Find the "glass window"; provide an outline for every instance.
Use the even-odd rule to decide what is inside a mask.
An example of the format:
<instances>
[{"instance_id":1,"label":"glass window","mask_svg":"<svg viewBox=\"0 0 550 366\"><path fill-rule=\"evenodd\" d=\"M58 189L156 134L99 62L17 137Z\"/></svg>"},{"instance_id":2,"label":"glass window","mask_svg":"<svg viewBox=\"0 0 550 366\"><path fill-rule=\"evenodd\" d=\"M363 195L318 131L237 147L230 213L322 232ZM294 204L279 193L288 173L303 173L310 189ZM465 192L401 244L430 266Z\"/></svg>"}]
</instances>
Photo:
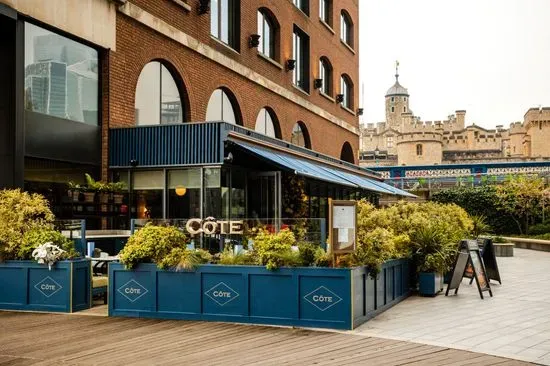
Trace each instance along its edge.
<instances>
[{"instance_id":1,"label":"glass window","mask_svg":"<svg viewBox=\"0 0 550 366\"><path fill-rule=\"evenodd\" d=\"M222 207L223 205L221 191L221 168L204 168L204 206L203 216L206 217L222 218Z\"/></svg>"},{"instance_id":2,"label":"glass window","mask_svg":"<svg viewBox=\"0 0 550 366\"><path fill-rule=\"evenodd\" d=\"M215 37L232 48L238 50L239 40L239 7L240 5L238 0L212 0L210 12L211 16L211 35Z\"/></svg>"},{"instance_id":3,"label":"glass window","mask_svg":"<svg viewBox=\"0 0 550 366\"><path fill-rule=\"evenodd\" d=\"M174 219L200 218L201 210L200 211L201 203L200 197L201 193L201 168L192 168L190 169L174 170L168 171L168 217Z\"/></svg>"},{"instance_id":4,"label":"glass window","mask_svg":"<svg viewBox=\"0 0 550 366\"><path fill-rule=\"evenodd\" d=\"M292 144L303 147L307 148L311 148L311 145L309 139L308 133L304 125L300 122L299 122L294 125L292 132L291 141Z\"/></svg>"},{"instance_id":5,"label":"glass window","mask_svg":"<svg viewBox=\"0 0 550 366\"><path fill-rule=\"evenodd\" d=\"M162 171L141 171L139 172L133 172L132 195L132 217L140 219L159 218L163 218L163 203L164 181L164 175Z\"/></svg>"},{"instance_id":6,"label":"glass window","mask_svg":"<svg viewBox=\"0 0 550 366\"><path fill-rule=\"evenodd\" d=\"M139 77L136 89L135 102L135 120L137 125L152 125L183 122L183 108L178 88L171 74L167 68L159 62L154 61L145 65Z\"/></svg>"},{"instance_id":7,"label":"glass window","mask_svg":"<svg viewBox=\"0 0 550 366\"><path fill-rule=\"evenodd\" d=\"M320 12L319 16L321 20L327 24L332 26L331 15L331 9L332 1L330 0L320 0L319 5Z\"/></svg>"},{"instance_id":8,"label":"glass window","mask_svg":"<svg viewBox=\"0 0 550 366\"><path fill-rule=\"evenodd\" d=\"M309 0L293 0L293 4L298 8L304 12L305 14L309 15Z\"/></svg>"},{"instance_id":9,"label":"glass window","mask_svg":"<svg viewBox=\"0 0 550 366\"><path fill-rule=\"evenodd\" d=\"M320 78L322 81L322 86L321 90L324 94L328 95L332 95L332 68L329 62L326 58L321 58L319 65L320 71Z\"/></svg>"},{"instance_id":10,"label":"glass window","mask_svg":"<svg viewBox=\"0 0 550 366\"><path fill-rule=\"evenodd\" d=\"M25 23L25 110L98 126L98 107L99 103L98 82L98 52L94 49L62 36L29 23Z\"/></svg>"},{"instance_id":11,"label":"glass window","mask_svg":"<svg viewBox=\"0 0 550 366\"><path fill-rule=\"evenodd\" d=\"M276 128L272 117L270 113L266 108L262 108L258 114L255 127L255 131L259 132L270 137L277 138Z\"/></svg>"},{"instance_id":12,"label":"glass window","mask_svg":"<svg viewBox=\"0 0 550 366\"><path fill-rule=\"evenodd\" d=\"M348 14L343 11L342 10L341 17L341 40L351 47L353 47L353 32L351 20Z\"/></svg>"},{"instance_id":13,"label":"glass window","mask_svg":"<svg viewBox=\"0 0 550 366\"><path fill-rule=\"evenodd\" d=\"M223 121L234 124L237 124L237 120L233 105L227 93L222 89L216 89L211 96L207 106L206 119L208 121Z\"/></svg>"},{"instance_id":14,"label":"glass window","mask_svg":"<svg viewBox=\"0 0 550 366\"><path fill-rule=\"evenodd\" d=\"M246 217L246 173L242 171L235 169L231 169L231 219L241 219Z\"/></svg>"},{"instance_id":15,"label":"glass window","mask_svg":"<svg viewBox=\"0 0 550 366\"><path fill-rule=\"evenodd\" d=\"M352 109L353 105L352 100L352 86L350 81L349 80L346 76L342 76L341 79L341 94L343 94L343 100L342 105L348 109Z\"/></svg>"},{"instance_id":16,"label":"glass window","mask_svg":"<svg viewBox=\"0 0 550 366\"><path fill-rule=\"evenodd\" d=\"M309 37L295 25L294 29L293 40L293 58L296 62L293 72L293 83L299 88L309 93Z\"/></svg>"},{"instance_id":17,"label":"glass window","mask_svg":"<svg viewBox=\"0 0 550 366\"><path fill-rule=\"evenodd\" d=\"M276 28L273 21L270 18L264 11L258 11L258 33L260 36L260 40L259 51L266 56L275 59L275 32Z\"/></svg>"}]
</instances>

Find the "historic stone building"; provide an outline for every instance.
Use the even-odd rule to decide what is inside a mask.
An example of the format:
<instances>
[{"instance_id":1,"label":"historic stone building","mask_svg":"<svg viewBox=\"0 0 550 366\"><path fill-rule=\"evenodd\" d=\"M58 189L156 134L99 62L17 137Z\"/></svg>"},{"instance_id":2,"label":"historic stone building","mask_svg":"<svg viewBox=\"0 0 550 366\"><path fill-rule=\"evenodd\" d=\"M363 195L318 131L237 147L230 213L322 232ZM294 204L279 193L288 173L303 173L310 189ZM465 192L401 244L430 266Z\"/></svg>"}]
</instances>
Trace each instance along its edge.
<instances>
[{"instance_id":1,"label":"historic stone building","mask_svg":"<svg viewBox=\"0 0 550 366\"><path fill-rule=\"evenodd\" d=\"M459 110L442 121L421 121L410 108L410 95L407 89L399 83L399 75L397 71L395 84L386 92L385 99L386 121L377 123L368 123L362 127L360 141L360 165L369 166L384 165L388 166L401 165L425 165L498 161L534 160L550 156L550 145L544 142L550 141L550 107L528 109L524 117L524 121L512 123L508 130L501 126L488 130L474 124L465 126L466 110Z\"/></svg>"}]
</instances>

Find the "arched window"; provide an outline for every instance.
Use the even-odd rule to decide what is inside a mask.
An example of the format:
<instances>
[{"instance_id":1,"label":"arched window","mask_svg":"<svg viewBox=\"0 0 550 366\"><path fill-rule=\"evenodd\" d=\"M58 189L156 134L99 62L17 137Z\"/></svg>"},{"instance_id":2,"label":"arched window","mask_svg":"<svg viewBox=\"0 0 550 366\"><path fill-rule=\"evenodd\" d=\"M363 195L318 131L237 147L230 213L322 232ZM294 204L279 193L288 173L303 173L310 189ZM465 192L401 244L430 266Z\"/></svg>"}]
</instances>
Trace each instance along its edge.
<instances>
[{"instance_id":1,"label":"arched window","mask_svg":"<svg viewBox=\"0 0 550 366\"><path fill-rule=\"evenodd\" d=\"M258 20L258 35L260 35L260 44L258 48L259 52L268 57L272 59L277 60L278 59L277 55L278 33L279 26L273 14L267 9L262 8L259 9L257 14Z\"/></svg>"},{"instance_id":2,"label":"arched window","mask_svg":"<svg viewBox=\"0 0 550 366\"><path fill-rule=\"evenodd\" d=\"M423 145L421 144L417 144L416 147L416 155L418 156L422 156L423 154Z\"/></svg>"},{"instance_id":3,"label":"arched window","mask_svg":"<svg viewBox=\"0 0 550 366\"><path fill-rule=\"evenodd\" d=\"M343 106L349 109L353 109L353 85L350 78L346 75L345 74L341 76L341 94L343 95L343 99L342 104Z\"/></svg>"},{"instance_id":4,"label":"arched window","mask_svg":"<svg viewBox=\"0 0 550 366\"><path fill-rule=\"evenodd\" d=\"M309 134L306 127L304 123L300 121L295 124L292 131L291 139L291 143L295 145L311 149L311 144Z\"/></svg>"},{"instance_id":5,"label":"arched window","mask_svg":"<svg viewBox=\"0 0 550 366\"><path fill-rule=\"evenodd\" d=\"M322 85L321 90L326 95L332 96L332 66L330 62L326 57L321 57L319 64L319 77L322 81Z\"/></svg>"},{"instance_id":6,"label":"arched window","mask_svg":"<svg viewBox=\"0 0 550 366\"><path fill-rule=\"evenodd\" d=\"M135 119L136 125L151 125L183 122L184 111L183 110L183 105L177 85L169 70L161 63L156 60L145 65L138 79L135 97Z\"/></svg>"},{"instance_id":7,"label":"arched window","mask_svg":"<svg viewBox=\"0 0 550 366\"><path fill-rule=\"evenodd\" d=\"M355 155L351 146L349 142L345 142L342 147L341 151L340 160L342 160L351 163L355 163Z\"/></svg>"},{"instance_id":8,"label":"arched window","mask_svg":"<svg viewBox=\"0 0 550 366\"><path fill-rule=\"evenodd\" d=\"M221 88L215 90L212 94L209 100L207 108L206 117L206 121L223 121L234 124L240 124L239 116L238 111L236 107L236 101L234 101L234 97L226 90Z\"/></svg>"},{"instance_id":9,"label":"arched window","mask_svg":"<svg viewBox=\"0 0 550 366\"><path fill-rule=\"evenodd\" d=\"M345 10L342 10L341 15L341 25L340 29L341 35L341 40L349 46L353 48L353 24L349 15Z\"/></svg>"},{"instance_id":10,"label":"arched window","mask_svg":"<svg viewBox=\"0 0 550 366\"><path fill-rule=\"evenodd\" d=\"M273 111L266 108L262 108L259 113L257 117L255 127L255 131L266 135L270 137L280 138L280 131L276 117Z\"/></svg>"}]
</instances>

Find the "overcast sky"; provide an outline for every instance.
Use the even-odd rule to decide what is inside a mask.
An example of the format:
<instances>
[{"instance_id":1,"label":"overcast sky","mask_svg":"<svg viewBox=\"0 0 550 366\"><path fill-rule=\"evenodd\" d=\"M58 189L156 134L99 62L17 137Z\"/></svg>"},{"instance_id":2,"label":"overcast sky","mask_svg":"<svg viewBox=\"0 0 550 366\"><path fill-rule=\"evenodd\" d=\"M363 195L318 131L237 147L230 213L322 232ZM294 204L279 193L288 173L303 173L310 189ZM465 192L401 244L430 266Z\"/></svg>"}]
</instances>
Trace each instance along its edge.
<instances>
[{"instance_id":1,"label":"overcast sky","mask_svg":"<svg viewBox=\"0 0 550 366\"><path fill-rule=\"evenodd\" d=\"M359 102L366 112L361 120L365 123L385 121L384 100L385 91L395 82L395 59L400 61L400 83L410 91L410 109L424 120L442 120L459 109L467 110L466 125L474 123L490 129L500 124L507 126L512 122L523 120L523 116L529 107L550 106L550 0L360 0L360 55L361 83L364 87L364 95Z\"/></svg>"}]
</instances>

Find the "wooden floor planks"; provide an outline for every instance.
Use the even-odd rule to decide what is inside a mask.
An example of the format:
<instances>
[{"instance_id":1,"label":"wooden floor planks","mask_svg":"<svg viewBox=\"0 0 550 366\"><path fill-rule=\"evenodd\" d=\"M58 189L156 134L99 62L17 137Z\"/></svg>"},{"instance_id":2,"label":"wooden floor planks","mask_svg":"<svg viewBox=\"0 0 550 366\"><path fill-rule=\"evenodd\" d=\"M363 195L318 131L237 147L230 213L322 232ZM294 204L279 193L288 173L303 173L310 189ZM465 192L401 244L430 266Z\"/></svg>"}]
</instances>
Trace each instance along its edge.
<instances>
[{"instance_id":1,"label":"wooden floor planks","mask_svg":"<svg viewBox=\"0 0 550 366\"><path fill-rule=\"evenodd\" d=\"M0 366L31 365L37 366L56 365L183 365L190 364L199 366L280 365L414 365L528 365L528 363L469 352L408 342L338 333L298 329L219 323L196 322L127 318L114 318L56 314L0 312Z\"/></svg>"}]
</instances>

